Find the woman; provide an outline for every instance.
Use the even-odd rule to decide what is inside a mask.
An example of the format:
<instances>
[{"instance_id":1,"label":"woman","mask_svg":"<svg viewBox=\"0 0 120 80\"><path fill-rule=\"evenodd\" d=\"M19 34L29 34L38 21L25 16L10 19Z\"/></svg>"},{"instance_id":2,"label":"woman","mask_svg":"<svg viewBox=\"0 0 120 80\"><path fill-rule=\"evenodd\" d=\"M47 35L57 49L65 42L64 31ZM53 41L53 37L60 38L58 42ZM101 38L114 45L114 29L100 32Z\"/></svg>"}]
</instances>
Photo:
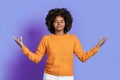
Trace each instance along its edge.
<instances>
[{"instance_id":1,"label":"woman","mask_svg":"<svg viewBox=\"0 0 120 80\"><path fill-rule=\"evenodd\" d=\"M56 9L51 9L46 17L46 23L48 30L51 34L50 34L43 36L37 48L35 53L31 52L23 43L22 41L22 37L16 38L15 36L14 39L16 42L21 48L24 54L32 61L36 63L40 62L42 58L45 54L47 55L46 64L44 71L44 73L43 80L74 80L73 67L73 53L78 57L80 61L84 62L97 53L100 47L106 42L107 38L100 38L100 39L97 45L88 51L86 52L83 51L82 46L76 35L67 33L71 30L73 20L71 15L69 11L67 9L63 8L54 8Z\"/></svg>"}]
</instances>

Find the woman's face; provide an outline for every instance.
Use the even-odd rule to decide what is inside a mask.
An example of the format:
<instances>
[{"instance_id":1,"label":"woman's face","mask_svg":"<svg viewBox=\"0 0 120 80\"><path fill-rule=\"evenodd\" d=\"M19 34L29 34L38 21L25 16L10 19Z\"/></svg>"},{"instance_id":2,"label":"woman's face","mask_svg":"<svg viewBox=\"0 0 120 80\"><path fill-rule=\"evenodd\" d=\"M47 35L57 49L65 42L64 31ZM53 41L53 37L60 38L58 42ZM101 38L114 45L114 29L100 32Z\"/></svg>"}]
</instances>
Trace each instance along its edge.
<instances>
[{"instance_id":1,"label":"woman's face","mask_svg":"<svg viewBox=\"0 0 120 80\"><path fill-rule=\"evenodd\" d=\"M63 31L64 33L65 22L64 18L60 16L57 16L54 21L53 24L53 25L55 29L55 31Z\"/></svg>"}]
</instances>

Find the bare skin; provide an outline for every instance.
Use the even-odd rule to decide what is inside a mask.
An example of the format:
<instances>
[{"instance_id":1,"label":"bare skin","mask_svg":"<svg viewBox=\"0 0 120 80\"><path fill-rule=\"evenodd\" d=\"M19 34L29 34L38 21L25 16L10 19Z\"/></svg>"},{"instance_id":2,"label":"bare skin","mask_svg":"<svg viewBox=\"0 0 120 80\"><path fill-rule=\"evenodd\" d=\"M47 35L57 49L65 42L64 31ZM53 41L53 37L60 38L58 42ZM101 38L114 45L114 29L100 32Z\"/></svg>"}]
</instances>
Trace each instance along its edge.
<instances>
[{"instance_id":1,"label":"bare skin","mask_svg":"<svg viewBox=\"0 0 120 80\"><path fill-rule=\"evenodd\" d=\"M55 29L55 34L58 35L64 35L65 33L64 34L65 23L64 18L63 18L59 16L57 16L54 21L53 24L53 25Z\"/></svg>"}]
</instances>

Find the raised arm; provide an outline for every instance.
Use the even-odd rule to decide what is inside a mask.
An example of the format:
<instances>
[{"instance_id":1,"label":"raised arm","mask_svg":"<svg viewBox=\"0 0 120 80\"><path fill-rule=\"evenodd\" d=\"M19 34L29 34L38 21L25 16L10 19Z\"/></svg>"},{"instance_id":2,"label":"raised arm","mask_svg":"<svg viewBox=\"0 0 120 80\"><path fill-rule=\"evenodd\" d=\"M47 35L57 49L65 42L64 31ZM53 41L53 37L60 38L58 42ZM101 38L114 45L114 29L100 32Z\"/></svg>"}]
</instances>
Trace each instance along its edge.
<instances>
[{"instance_id":1,"label":"raised arm","mask_svg":"<svg viewBox=\"0 0 120 80\"><path fill-rule=\"evenodd\" d=\"M105 43L108 38L108 36L104 37L106 38L101 37L97 45L94 45L96 46L86 52L83 51L82 46L78 39L77 40L77 36L75 40L74 52L77 57L83 62L84 62L97 53L100 47Z\"/></svg>"},{"instance_id":2,"label":"raised arm","mask_svg":"<svg viewBox=\"0 0 120 80\"><path fill-rule=\"evenodd\" d=\"M23 52L29 59L37 64L39 61L40 63L40 61L44 55L46 50L45 43L44 45L44 40L42 39L39 45L38 46L38 47L35 53L32 52L23 44L22 37L17 38L13 36L13 38L15 41L21 48Z\"/></svg>"}]
</instances>

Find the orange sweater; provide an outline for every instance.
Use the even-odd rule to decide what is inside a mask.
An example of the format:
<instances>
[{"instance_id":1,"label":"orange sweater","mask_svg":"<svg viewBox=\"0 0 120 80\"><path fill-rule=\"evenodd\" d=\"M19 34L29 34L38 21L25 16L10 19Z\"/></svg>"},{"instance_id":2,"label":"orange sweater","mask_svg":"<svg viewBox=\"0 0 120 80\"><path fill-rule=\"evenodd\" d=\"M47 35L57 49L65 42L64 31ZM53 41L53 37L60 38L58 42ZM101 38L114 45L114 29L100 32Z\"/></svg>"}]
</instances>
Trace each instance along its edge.
<instances>
[{"instance_id":1,"label":"orange sweater","mask_svg":"<svg viewBox=\"0 0 120 80\"><path fill-rule=\"evenodd\" d=\"M100 47L96 46L90 50L86 52L83 51L82 47L80 42L76 36L72 34L68 34L68 33L62 36L60 36L52 34L47 35L42 38L35 53L33 53L25 46L22 47L22 50L25 55L27 55L30 60L36 63L40 62L40 61L44 55L45 53L47 56L45 69L44 71L49 74L55 75L66 76L73 76L73 62L74 56L73 58L73 53L83 62L85 61L95 54L99 49L99 48Z\"/></svg>"}]
</instances>

